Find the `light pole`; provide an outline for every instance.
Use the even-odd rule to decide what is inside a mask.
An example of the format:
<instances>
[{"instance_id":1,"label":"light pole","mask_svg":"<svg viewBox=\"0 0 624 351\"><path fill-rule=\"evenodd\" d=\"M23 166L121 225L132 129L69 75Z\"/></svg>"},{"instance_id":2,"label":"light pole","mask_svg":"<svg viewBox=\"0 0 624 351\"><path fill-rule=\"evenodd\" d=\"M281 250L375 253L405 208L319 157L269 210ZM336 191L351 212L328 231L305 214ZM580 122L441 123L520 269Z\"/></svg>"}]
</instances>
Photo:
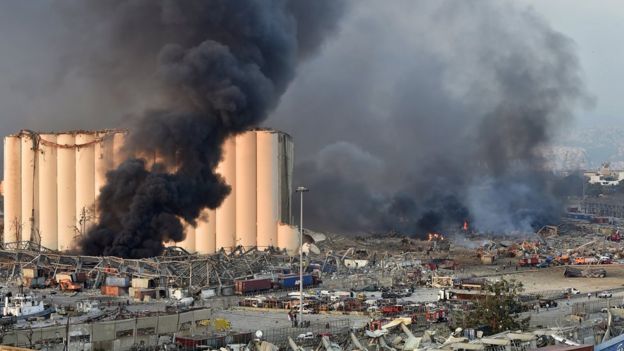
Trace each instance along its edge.
<instances>
[{"instance_id":1,"label":"light pole","mask_svg":"<svg viewBox=\"0 0 624 351\"><path fill-rule=\"evenodd\" d=\"M300 193L300 249L299 276L299 291L300 295L299 302L300 302L299 307L299 323L302 323L303 319L303 246L302 248L303 242L303 193L310 190L302 186L296 187L296 192Z\"/></svg>"}]
</instances>

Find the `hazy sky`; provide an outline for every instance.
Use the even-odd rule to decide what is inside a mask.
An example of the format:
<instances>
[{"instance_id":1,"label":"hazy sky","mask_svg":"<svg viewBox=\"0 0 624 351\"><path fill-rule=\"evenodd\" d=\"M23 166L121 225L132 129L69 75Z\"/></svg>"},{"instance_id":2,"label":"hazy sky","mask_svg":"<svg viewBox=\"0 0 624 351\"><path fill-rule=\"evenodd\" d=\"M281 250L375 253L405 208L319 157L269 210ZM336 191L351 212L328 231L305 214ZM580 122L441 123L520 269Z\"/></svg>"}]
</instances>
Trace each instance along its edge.
<instances>
[{"instance_id":1,"label":"hazy sky","mask_svg":"<svg viewBox=\"0 0 624 351\"><path fill-rule=\"evenodd\" d=\"M596 122L608 122L618 124L624 121L624 98L622 85L624 81L624 42L621 37L624 32L624 2L620 0L573 1L569 0L518 0L518 2L531 6L551 23L552 27L573 39L578 47L578 52L588 89L593 95L595 99L595 105L592 110L579 112L577 118L579 125L590 125Z\"/></svg>"}]
</instances>

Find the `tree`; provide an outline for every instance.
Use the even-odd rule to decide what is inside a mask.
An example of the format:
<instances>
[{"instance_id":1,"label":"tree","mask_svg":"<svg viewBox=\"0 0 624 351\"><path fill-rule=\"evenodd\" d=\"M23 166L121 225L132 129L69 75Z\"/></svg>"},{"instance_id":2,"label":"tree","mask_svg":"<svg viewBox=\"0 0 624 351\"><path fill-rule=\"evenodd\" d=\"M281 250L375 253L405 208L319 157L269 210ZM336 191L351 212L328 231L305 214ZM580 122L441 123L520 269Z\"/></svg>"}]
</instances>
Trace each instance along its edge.
<instances>
[{"instance_id":1,"label":"tree","mask_svg":"<svg viewBox=\"0 0 624 351\"><path fill-rule=\"evenodd\" d=\"M465 322L467 328L475 328L487 326L492 333L496 333L509 330L527 329L530 317L522 318L518 315L522 310L522 305L518 298L519 294L524 290L522 283L511 280L503 279L497 282L487 284L484 288L485 293L484 297L478 300L475 305L475 309L469 312Z\"/></svg>"},{"instance_id":2,"label":"tree","mask_svg":"<svg viewBox=\"0 0 624 351\"><path fill-rule=\"evenodd\" d=\"M591 197L597 197L605 192L603 188L601 184L596 183L592 184L593 183L588 183L585 190L585 195Z\"/></svg>"},{"instance_id":3,"label":"tree","mask_svg":"<svg viewBox=\"0 0 624 351\"><path fill-rule=\"evenodd\" d=\"M614 187L614 192L619 194L623 194L624 192L624 181L619 181Z\"/></svg>"}]
</instances>

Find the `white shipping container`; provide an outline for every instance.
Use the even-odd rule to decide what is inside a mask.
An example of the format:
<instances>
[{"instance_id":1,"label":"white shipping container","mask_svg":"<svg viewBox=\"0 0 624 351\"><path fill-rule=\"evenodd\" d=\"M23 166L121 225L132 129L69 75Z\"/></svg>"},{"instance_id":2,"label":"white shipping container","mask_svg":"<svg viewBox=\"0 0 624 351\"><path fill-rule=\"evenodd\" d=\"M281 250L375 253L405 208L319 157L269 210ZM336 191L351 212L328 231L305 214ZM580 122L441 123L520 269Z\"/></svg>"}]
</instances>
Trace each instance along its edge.
<instances>
[{"instance_id":1,"label":"white shipping container","mask_svg":"<svg viewBox=\"0 0 624 351\"><path fill-rule=\"evenodd\" d=\"M215 289L204 289L202 290L201 291L201 299L203 299L205 300L213 297L216 296L216 292Z\"/></svg>"},{"instance_id":2,"label":"white shipping container","mask_svg":"<svg viewBox=\"0 0 624 351\"><path fill-rule=\"evenodd\" d=\"M57 282L64 281L72 281L72 278L70 274L56 274L56 280Z\"/></svg>"},{"instance_id":3,"label":"white shipping container","mask_svg":"<svg viewBox=\"0 0 624 351\"><path fill-rule=\"evenodd\" d=\"M25 278L33 278L37 277L37 270L32 268L23 268L22 271L22 276Z\"/></svg>"},{"instance_id":4,"label":"white shipping container","mask_svg":"<svg viewBox=\"0 0 624 351\"><path fill-rule=\"evenodd\" d=\"M139 288L149 288L149 279L143 278L133 278L132 281L132 287Z\"/></svg>"}]
</instances>

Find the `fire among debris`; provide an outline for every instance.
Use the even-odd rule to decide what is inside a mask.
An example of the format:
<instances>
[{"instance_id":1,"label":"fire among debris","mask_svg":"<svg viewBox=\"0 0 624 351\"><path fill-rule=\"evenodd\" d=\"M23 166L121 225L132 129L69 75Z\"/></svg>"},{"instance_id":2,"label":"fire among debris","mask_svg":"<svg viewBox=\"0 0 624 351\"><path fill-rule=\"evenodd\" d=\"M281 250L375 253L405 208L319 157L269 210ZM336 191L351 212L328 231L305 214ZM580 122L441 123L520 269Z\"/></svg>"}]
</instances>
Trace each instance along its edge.
<instances>
[{"instance_id":1,"label":"fire among debris","mask_svg":"<svg viewBox=\"0 0 624 351\"><path fill-rule=\"evenodd\" d=\"M445 239L444 235L439 233L428 233L428 241L444 241Z\"/></svg>"}]
</instances>

